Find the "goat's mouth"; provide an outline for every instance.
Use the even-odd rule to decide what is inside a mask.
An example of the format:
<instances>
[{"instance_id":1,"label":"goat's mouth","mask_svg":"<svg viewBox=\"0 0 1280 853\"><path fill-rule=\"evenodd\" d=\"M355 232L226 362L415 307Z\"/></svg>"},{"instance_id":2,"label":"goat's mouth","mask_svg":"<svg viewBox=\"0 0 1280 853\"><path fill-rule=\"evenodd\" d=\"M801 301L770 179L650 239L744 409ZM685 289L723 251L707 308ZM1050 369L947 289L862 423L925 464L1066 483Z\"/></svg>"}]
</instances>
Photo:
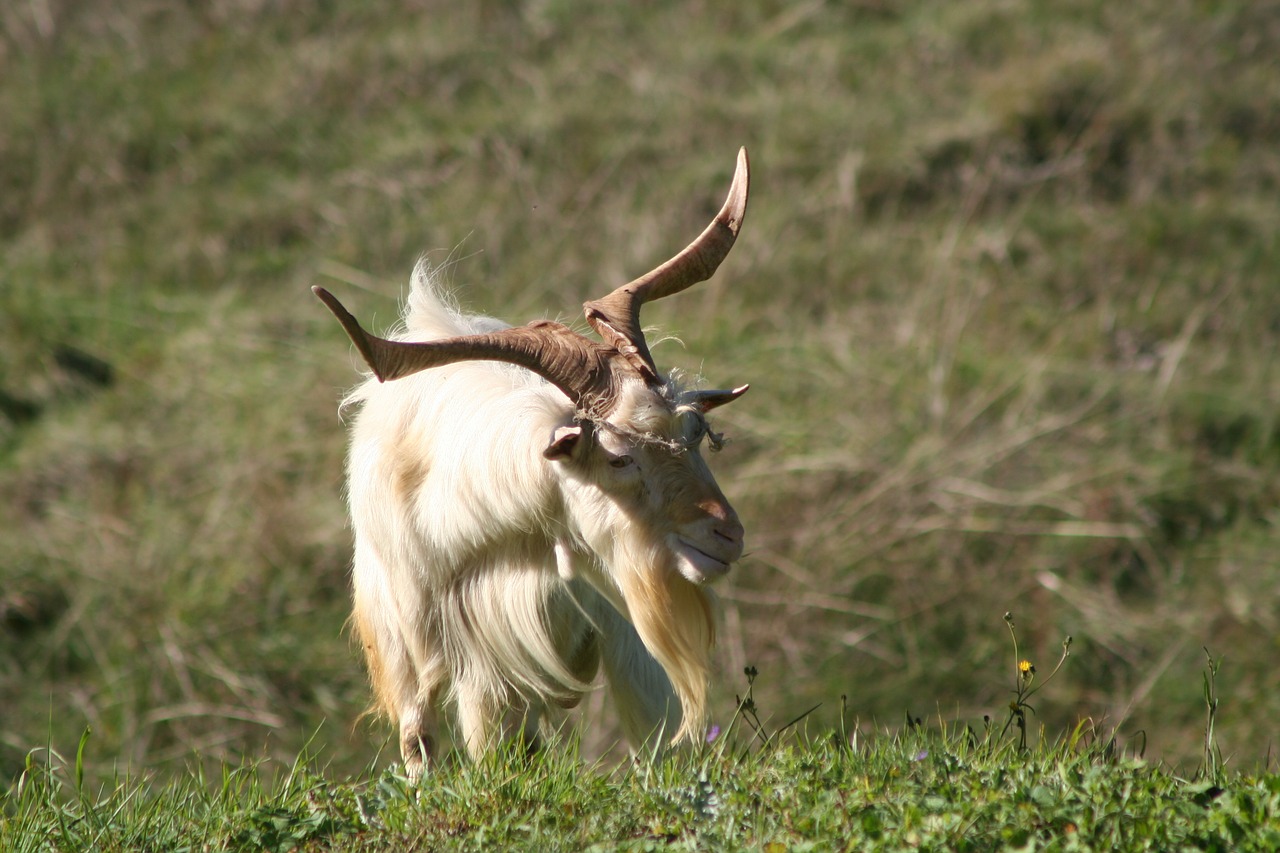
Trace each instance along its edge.
<instances>
[{"instance_id":1,"label":"goat's mouth","mask_svg":"<svg viewBox=\"0 0 1280 853\"><path fill-rule=\"evenodd\" d=\"M704 583L721 577L729 571L732 559L726 560L704 550L682 536L674 536L670 542L677 557L681 574L693 583Z\"/></svg>"}]
</instances>

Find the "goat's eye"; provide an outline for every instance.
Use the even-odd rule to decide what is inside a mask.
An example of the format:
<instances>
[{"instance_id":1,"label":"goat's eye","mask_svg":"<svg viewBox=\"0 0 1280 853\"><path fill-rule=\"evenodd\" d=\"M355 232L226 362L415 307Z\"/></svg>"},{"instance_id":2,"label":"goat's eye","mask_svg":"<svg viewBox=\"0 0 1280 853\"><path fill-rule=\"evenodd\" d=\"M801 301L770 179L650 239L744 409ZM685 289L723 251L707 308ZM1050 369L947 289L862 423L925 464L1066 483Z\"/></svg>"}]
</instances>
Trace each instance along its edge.
<instances>
[{"instance_id":1,"label":"goat's eye","mask_svg":"<svg viewBox=\"0 0 1280 853\"><path fill-rule=\"evenodd\" d=\"M628 455L623 455L611 458L609 461L610 466L616 469L621 469L630 466L634 461L632 457Z\"/></svg>"}]
</instances>

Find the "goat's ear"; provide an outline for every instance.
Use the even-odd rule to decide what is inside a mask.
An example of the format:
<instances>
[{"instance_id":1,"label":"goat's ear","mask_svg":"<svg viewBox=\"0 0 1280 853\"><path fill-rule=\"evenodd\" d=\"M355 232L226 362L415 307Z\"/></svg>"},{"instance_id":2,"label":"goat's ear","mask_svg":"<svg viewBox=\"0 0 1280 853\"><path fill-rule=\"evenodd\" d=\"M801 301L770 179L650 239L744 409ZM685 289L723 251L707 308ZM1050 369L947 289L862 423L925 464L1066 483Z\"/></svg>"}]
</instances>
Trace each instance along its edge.
<instances>
[{"instance_id":1,"label":"goat's ear","mask_svg":"<svg viewBox=\"0 0 1280 853\"><path fill-rule=\"evenodd\" d=\"M571 457L575 449L583 439L584 435L583 427L579 425L573 426L563 426L556 429L552 442L543 450L543 456L550 460L564 461Z\"/></svg>"}]
</instances>

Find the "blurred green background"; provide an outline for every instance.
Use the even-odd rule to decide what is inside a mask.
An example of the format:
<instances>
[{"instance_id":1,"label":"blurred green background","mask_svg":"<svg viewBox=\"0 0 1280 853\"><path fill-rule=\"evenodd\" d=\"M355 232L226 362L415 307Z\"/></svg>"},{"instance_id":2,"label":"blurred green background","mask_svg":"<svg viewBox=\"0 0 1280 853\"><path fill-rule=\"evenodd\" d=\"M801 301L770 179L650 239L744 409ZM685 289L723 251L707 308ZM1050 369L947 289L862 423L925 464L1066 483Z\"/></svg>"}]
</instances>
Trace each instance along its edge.
<instances>
[{"instance_id":1,"label":"blurred green background","mask_svg":"<svg viewBox=\"0 0 1280 853\"><path fill-rule=\"evenodd\" d=\"M1238 768L1272 762L1279 715L1280 377L1280 7L1270 2L704 2L344 3L309 0L199 2L34 0L0 7L0 771L11 777L34 747L71 753L88 725L93 766L164 774L199 761L290 760L308 742L338 774L390 759L385 725L359 719L369 694L346 628L350 547L340 489L345 436L336 403L358 367L351 345L307 287L323 283L377 329L393 324L415 260L425 253L469 307L517 322L546 316L577 320L578 305L662 261L696 235L721 203L740 144L752 153L752 203L739 244L713 281L646 310L646 321L680 338L656 348L658 362L754 389L717 420L733 442L711 462L747 525L749 555L724 584L716 713L731 714L745 664L759 668L755 699L779 723L822 701L809 727L834 727L845 695L849 724L884 731L911 715L981 726L983 714L1004 720L1014 657L1002 614L1013 612L1025 654L1046 674L1068 633L1076 639L1066 670L1034 703L1051 736L1088 717L1099 732L1178 764L1201 754L1203 646L1223 659L1217 741ZM617 736L604 701L591 697L583 741L598 754Z\"/></svg>"}]
</instances>

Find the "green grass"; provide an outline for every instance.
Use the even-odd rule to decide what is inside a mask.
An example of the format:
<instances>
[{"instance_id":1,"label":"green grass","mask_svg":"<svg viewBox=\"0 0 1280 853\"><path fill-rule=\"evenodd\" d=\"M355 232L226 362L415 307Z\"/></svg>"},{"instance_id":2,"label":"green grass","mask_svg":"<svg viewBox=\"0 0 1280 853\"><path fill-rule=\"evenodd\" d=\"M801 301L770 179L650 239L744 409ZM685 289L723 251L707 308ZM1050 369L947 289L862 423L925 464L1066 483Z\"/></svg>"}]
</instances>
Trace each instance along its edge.
<instances>
[{"instance_id":1,"label":"green grass","mask_svg":"<svg viewBox=\"0 0 1280 853\"><path fill-rule=\"evenodd\" d=\"M1231 772L1273 771L1280 600L1280 366L1279 214L1280 18L1268 3L940 2L609 6L583 3L408 3L368 10L309 0L174 8L132 0L105 5L53 1L0 10L0 719L0 776L47 792L61 776L26 770L33 749L71 755L91 728L84 784L36 798L84 809L79 790L106 791L99 817L216 790L223 767L262 804L289 801L277 777L314 741L325 777L377 790L386 727L360 720L368 689L347 635L349 542L340 494L344 437L336 400L355 377L351 347L307 288L322 282L380 329L391 323L418 255L443 263L467 305L515 321L577 314L576 305L663 260L700 230L722 198L739 144L753 156L752 202L741 240L714 281L646 310L646 320L681 338L656 350L658 361L754 389L716 422L733 441L712 463L748 527L748 556L724 584L718 672L760 668L760 701L786 720L823 701L812 724L834 726L833 696L863 721L926 713L962 730L1007 704L1005 611L1018 613L1023 654L1044 669L1069 633L1074 652L1035 721L1063 733L1084 719L1126 751L1179 769L1203 763L1202 647L1221 660L1214 737ZM591 696L578 735L588 760L608 753L618 734L606 707ZM719 707L732 707L732 678L718 679Z\"/></svg>"},{"instance_id":2,"label":"green grass","mask_svg":"<svg viewBox=\"0 0 1280 853\"><path fill-rule=\"evenodd\" d=\"M315 761L302 758L267 783L261 765L226 767L213 779L192 772L157 790L138 779L114 779L99 788L84 784L82 761L67 762L52 754L34 754L6 803L0 837L5 850L86 849L246 850L525 849L723 850L1012 849L1094 850L1272 850L1280 841L1280 778L1275 775L1188 779L1117 751L1082 727L1066 739L1025 751L991 733L910 728L897 736L794 738L758 747L728 734L703 749L651 764L608 770L583 764L573 748L527 758L508 750L477 765L448 763L417 787L391 769L340 782Z\"/></svg>"}]
</instances>

